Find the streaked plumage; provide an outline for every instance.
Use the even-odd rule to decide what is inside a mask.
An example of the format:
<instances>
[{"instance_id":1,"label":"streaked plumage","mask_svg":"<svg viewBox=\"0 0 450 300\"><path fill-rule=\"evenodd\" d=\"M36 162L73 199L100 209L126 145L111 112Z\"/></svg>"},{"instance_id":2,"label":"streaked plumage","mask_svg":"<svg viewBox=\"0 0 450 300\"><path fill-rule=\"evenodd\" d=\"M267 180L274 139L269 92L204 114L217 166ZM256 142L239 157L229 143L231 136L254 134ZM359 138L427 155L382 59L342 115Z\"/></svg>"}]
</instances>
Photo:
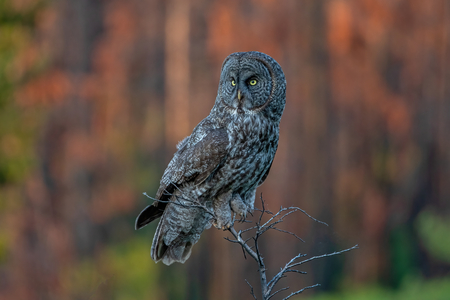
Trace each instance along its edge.
<instances>
[{"instance_id":1,"label":"streaked plumage","mask_svg":"<svg viewBox=\"0 0 450 300\"><path fill-rule=\"evenodd\" d=\"M157 262L161 260L166 265L176 262L184 263L189 257L193 246L199 239L202 232L213 224L218 228L225 229L232 225L234 214L243 217L253 209L256 187L263 183L269 172L278 145L279 123L285 104L286 81L282 70L278 63L268 55L257 52L240 52L229 55L223 62L217 98L210 114L196 126L191 134L178 144L177 151L164 173L155 198L159 200L144 209L136 220L136 230L161 217L152 243L151 256ZM192 202L197 202L214 212L214 217L202 207L193 207Z\"/></svg>"}]
</instances>

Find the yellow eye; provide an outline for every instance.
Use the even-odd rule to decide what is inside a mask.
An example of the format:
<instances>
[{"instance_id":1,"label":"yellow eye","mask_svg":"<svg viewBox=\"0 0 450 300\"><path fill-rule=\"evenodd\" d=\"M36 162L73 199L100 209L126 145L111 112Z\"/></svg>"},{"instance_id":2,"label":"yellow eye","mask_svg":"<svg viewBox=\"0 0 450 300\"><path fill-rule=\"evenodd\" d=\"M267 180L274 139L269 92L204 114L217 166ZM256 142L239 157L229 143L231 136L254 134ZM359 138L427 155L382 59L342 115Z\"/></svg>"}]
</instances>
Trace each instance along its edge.
<instances>
[{"instance_id":1,"label":"yellow eye","mask_svg":"<svg viewBox=\"0 0 450 300\"><path fill-rule=\"evenodd\" d=\"M231 82L232 86L235 86L236 85L235 80L232 80Z\"/></svg>"},{"instance_id":2,"label":"yellow eye","mask_svg":"<svg viewBox=\"0 0 450 300\"><path fill-rule=\"evenodd\" d=\"M253 86L257 84L257 80L253 79L251 80L250 80L249 84Z\"/></svg>"}]
</instances>

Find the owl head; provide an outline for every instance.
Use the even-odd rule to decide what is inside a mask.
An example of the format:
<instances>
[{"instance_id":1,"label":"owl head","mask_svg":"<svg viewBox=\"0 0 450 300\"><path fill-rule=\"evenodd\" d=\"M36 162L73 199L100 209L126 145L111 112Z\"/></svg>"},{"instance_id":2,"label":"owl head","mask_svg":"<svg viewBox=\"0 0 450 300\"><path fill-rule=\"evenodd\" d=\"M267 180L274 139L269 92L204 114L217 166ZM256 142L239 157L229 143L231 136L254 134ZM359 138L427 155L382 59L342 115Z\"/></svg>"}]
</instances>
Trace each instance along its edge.
<instances>
[{"instance_id":1,"label":"owl head","mask_svg":"<svg viewBox=\"0 0 450 300\"><path fill-rule=\"evenodd\" d=\"M229 55L224 61L222 66L217 99L216 100L215 106L225 109L226 112L237 115L248 115L261 114L271 119L279 121L283 112L285 104L286 82L284 74L279 64L271 57L263 53L253 51L251 52L239 52Z\"/></svg>"}]
</instances>

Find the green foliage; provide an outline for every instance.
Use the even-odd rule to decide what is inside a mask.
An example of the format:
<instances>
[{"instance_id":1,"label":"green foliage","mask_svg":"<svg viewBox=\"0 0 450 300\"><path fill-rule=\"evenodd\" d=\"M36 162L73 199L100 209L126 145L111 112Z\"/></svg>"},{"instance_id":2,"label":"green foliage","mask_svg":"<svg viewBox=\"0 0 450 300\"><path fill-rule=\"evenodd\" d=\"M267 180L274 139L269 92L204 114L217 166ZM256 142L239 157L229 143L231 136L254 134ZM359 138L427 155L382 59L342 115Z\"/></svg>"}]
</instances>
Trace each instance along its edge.
<instances>
[{"instance_id":1,"label":"green foliage","mask_svg":"<svg viewBox=\"0 0 450 300\"><path fill-rule=\"evenodd\" d=\"M33 147L37 128L36 124L40 119L39 110L22 108L14 101L14 93L21 85L32 70L26 70L24 63L18 63L18 59L20 54L30 46L33 41L33 29L31 25L37 11L37 5L24 10L19 11L12 8L11 2L2 0L0 3L0 121L0 185L20 182L30 168L34 160L35 152Z\"/></svg>"},{"instance_id":2,"label":"green foliage","mask_svg":"<svg viewBox=\"0 0 450 300\"><path fill-rule=\"evenodd\" d=\"M419 277L415 277L411 275L417 273L414 267L411 263L415 257L412 233L408 230L407 226L402 226L391 232L391 246L392 252L391 271L395 273L390 276L402 281L396 289L391 289L381 286L367 286L356 289L349 289L344 292L338 293L321 294L310 298L316 300L357 300L361 299L368 300L420 300L424 299L435 300L443 300L448 299L450 292L450 277L439 278L426 280ZM426 249L431 256L448 263L450 262L450 219L443 218L429 210L425 210L419 216L416 223L416 230Z\"/></svg>"},{"instance_id":3,"label":"green foliage","mask_svg":"<svg viewBox=\"0 0 450 300\"><path fill-rule=\"evenodd\" d=\"M389 280L392 285L397 288L408 274L413 274L417 272L418 268L417 264L418 258L416 240L412 228L406 224L401 224L389 232L390 265L389 274Z\"/></svg>"},{"instance_id":4,"label":"green foliage","mask_svg":"<svg viewBox=\"0 0 450 300\"><path fill-rule=\"evenodd\" d=\"M106 273L111 277L106 278L106 286L114 292L110 299L124 300L141 299L149 299L150 294L152 299L160 299L159 291L160 291L158 279L159 274L157 265L151 260L149 250L151 247L149 238L144 238L139 236L128 241L112 247L102 254L102 258Z\"/></svg>"},{"instance_id":5,"label":"green foliage","mask_svg":"<svg viewBox=\"0 0 450 300\"><path fill-rule=\"evenodd\" d=\"M100 273L92 259L88 259L83 261L78 262L76 266L69 266L63 276L62 284L64 288L68 291L68 293L76 298L84 298L86 299L94 297L98 291L98 289L103 287L102 285L107 281L104 276Z\"/></svg>"},{"instance_id":6,"label":"green foliage","mask_svg":"<svg viewBox=\"0 0 450 300\"><path fill-rule=\"evenodd\" d=\"M34 27L35 23L35 16L37 11L45 4L44 1L36 1L24 4L27 5L32 5L24 9L20 9L14 8L13 1L15 0L0 0L0 24L7 24L11 25L20 24L30 28ZM16 5L16 7L25 6L23 5Z\"/></svg>"},{"instance_id":7,"label":"green foliage","mask_svg":"<svg viewBox=\"0 0 450 300\"><path fill-rule=\"evenodd\" d=\"M8 241L8 236L2 229L0 232L0 264L6 262L8 255L8 245L9 239Z\"/></svg>"},{"instance_id":8,"label":"green foliage","mask_svg":"<svg viewBox=\"0 0 450 300\"><path fill-rule=\"evenodd\" d=\"M39 125L43 115L37 107L25 107L18 104L15 98L15 93L24 85L31 74L36 74L42 68L41 59L33 60L28 60L23 56L25 52L33 48L34 20L43 1L37 1L13 5L13 0L8 1L0 0L0 229L0 266L8 264L13 245L13 230L8 227L10 218L4 217L19 209L23 202L23 183L28 174L32 169L36 162L35 142L38 136Z\"/></svg>"},{"instance_id":9,"label":"green foliage","mask_svg":"<svg viewBox=\"0 0 450 300\"><path fill-rule=\"evenodd\" d=\"M158 277L160 276L158 267L150 258L149 250L151 246L150 239L138 236L127 241L123 241L119 244L110 246L106 249L101 250L96 257L90 257L76 263L67 267L62 283L68 294L77 299L105 299L103 298L118 300L147 299L161 299Z\"/></svg>"},{"instance_id":10,"label":"green foliage","mask_svg":"<svg viewBox=\"0 0 450 300\"><path fill-rule=\"evenodd\" d=\"M445 278L430 280L426 280L419 278L406 278L398 290L389 289L379 286L367 286L354 290L350 289L340 293L321 294L319 295L307 298L311 300L421 300L425 299L430 300L446 300L450 294L450 278ZM296 299L306 299L303 297L299 297Z\"/></svg>"},{"instance_id":11,"label":"green foliage","mask_svg":"<svg viewBox=\"0 0 450 300\"><path fill-rule=\"evenodd\" d=\"M417 230L420 237L423 243L427 250L433 257L437 259L445 262L450 263L450 218L445 219L436 214L429 210L425 210L420 214L416 224Z\"/></svg>"}]
</instances>

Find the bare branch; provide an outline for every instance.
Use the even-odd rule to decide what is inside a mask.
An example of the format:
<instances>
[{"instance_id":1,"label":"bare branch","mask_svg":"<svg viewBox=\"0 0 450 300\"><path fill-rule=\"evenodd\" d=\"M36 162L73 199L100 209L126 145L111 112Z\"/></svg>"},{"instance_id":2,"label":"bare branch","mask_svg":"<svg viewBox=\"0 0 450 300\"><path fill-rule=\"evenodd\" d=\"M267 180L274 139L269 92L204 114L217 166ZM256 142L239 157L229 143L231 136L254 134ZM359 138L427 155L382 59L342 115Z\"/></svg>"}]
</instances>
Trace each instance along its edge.
<instances>
[{"instance_id":1,"label":"bare branch","mask_svg":"<svg viewBox=\"0 0 450 300\"><path fill-rule=\"evenodd\" d=\"M359 248L358 245L354 245L353 247L339 251L336 251L332 253L315 256L297 263L291 265L290 268L295 267L310 261L326 257L328 257L341 254Z\"/></svg>"},{"instance_id":2,"label":"bare branch","mask_svg":"<svg viewBox=\"0 0 450 300\"><path fill-rule=\"evenodd\" d=\"M306 256L306 254L298 254L298 255L294 257L282 268L281 268L280 272L277 273L268 284L268 288L270 292L276 284L283 276L288 270L290 270L291 265L298 259L302 257Z\"/></svg>"},{"instance_id":3,"label":"bare branch","mask_svg":"<svg viewBox=\"0 0 450 300\"><path fill-rule=\"evenodd\" d=\"M285 233L292 235L296 238L304 243L306 242L301 238L299 237L294 233L284 230L280 229L276 227L273 227L272 229Z\"/></svg>"},{"instance_id":4,"label":"bare branch","mask_svg":"<svg viewBox=\"0 0 450 300\"><path fill-rule=\"evenodd\" d=\"M352 247L347 249L317 256L301 261L298 260L307 255L300 253L291 259L285 266L281 268L279 272L273 276L271 280L267 282L266 269L259 245L259 239L263 234L271 229L294 236L297 239L303 242L305 241L292 232L278 228L277 225L284 221L286 217L297 211L301 212L314 221L329 226L324 222L318 220L307 213L302 209L295 207L280 208L278 212L274 213L268 210L261 195L261 203L262 209L254 209L260 213L255 222L255 226L244 229L237 232L232 225L229 229L230 233L234 236L234 240L228 238L224 238L231 242L240 244L243 251L251 256L258 264L258 269L261 285L261 289L263 300L268 300L281 292L286 291L289 287L282 288L273 293L272 291L276 284L289 273L308 274L305 272L294 268L300 265L313 260L336 255L358 248L358 244ZM283 299L288 299L303 292L304 290L313 288L320 285L316 284L304 288L292 293ZM247 233L254 230L254 234L248 238L244 239L241 234ZM247 284L251 287L251 293L256 300L253 289L246 279ZM262 222L265 215L269 216L268 220ZM250 240L253 240L253 245L249 245Z\"/></svg>"},{"instance_id":5,"label":"bare branch","mask_svg":"<svg viewBox=\"0 0 450 300\"><path fill-rule=\"evenodd\" d=\"M301 274L307 274L307 273L306 271L302 271L293 269L289 269L285 271L285 273L292 272L298 273Z\"/></svg>"},{"instance_id":6,"label":"bare branch","mask_svg":"<svg viewBox=\"0 0 450 300\"><path fill-rule=\"evenodd\" d=\"M257 224L259 228L259 224L261 224L261 221L263 216L265 212L265 208L264 201L262 197L262 193L260 197L260 198L262 206L261 215L260 213L259 219L257 223Z\"/></svg>"},{"instance_id":7,"label":"bare branch","mask_svg":"<svg viewBox=\"0 0 450 300\"><path fill-rule=\"evenodd\" d=\"M292 293L288 296L282 299L285 300L286 300L290 298L295 295L302 293L304 290L314 288L320 286L320 284L314 284L316 285L308 286L302 289Z\"/></svg>"},{"instance_id":8,"label":"bare branch","mask_svg":"<svg viewBox=\"0 0 450 300\"><path fill-rule=\"evenodd\" d=\"M249 245L244 242L240 234L238 234L234 228L235 227L231 227L228 229L236 239L250 256L255 259L256 262L260 262L259 261L257 254L251 249Z\"/></svg>"},{"instance_id":9,"label":"bare branch","mask_svg":"<svg viewBox=\"0 0 450 300\"><path fill-rule=\"evenodd\" d=\"M278 293L289 289L289 287L284 287L286 288L283 288L279 290L278 290L272 294L268 296L267 300L268 300Z\"/></svg>"},{"instance_id":10,"label":"bare branch","mask_svg":"<svg viewBox=\"0 0 450 300\"><path fill-rule=\"evenodd\" d=\"M233 243L237 243L239 244L241 243L237 240L233 240L228 238L229 237L224 237L224 239L228 241Z\"/></svg>"},{"instance_id":11,"label":"bare branch","mask_svg":"<svg viewBox=\"0 0 450 300\"><path fill-rule=\"evenodd\" d=\"M244 233L251 230L257 229L257 226L252 226L254 227L250 227L241 231L243 233Z\"/></svg>"},{"instance_id":12,"label":"bare branch","mask_svg":"<svg viewBox=\"0 0 450 300\"><path fill-rule=\"evenodd\" d=\"M254 293L254 290L250 283L245 279L246 283L250 286L251 292L250 292L254 299L257 300L257 299Z\"/></svg>"},{"instance_id":13,"label":"bare branch","mask_svg":"<svg viewBox=\"0 0 450 300\"><path fill-rule=\"evenodd\" d=\"M272 221L282 213L287 210L289 210L289 208L281 208L278 212L273 215L268 221L261 226L262 227L267 227L273 224L274 225L275 225L283 221L284 218L294 212L296 211L294 210L292 210L287 213L279 218L278 220L271 224Z\"/></svg>"}]
</instances>

